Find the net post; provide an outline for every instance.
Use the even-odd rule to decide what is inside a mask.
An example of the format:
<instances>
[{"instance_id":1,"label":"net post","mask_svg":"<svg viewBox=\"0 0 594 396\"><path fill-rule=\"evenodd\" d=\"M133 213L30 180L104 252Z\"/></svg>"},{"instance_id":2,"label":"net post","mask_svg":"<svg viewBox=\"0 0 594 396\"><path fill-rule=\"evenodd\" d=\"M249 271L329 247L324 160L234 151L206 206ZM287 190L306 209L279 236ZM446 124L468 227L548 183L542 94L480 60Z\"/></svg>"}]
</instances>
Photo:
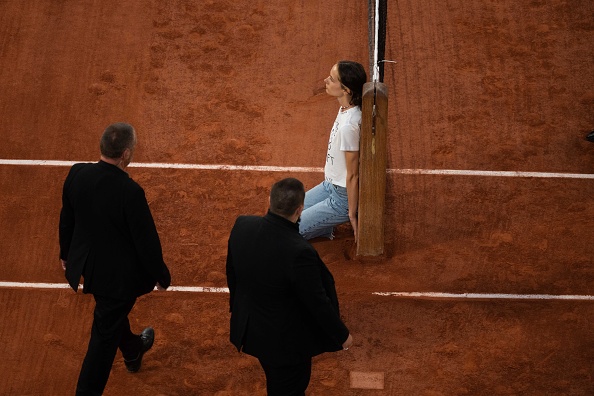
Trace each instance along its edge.
<instances>
[{"instance_id":1,"label":"net post","mask_svg":"<svg viewBox=\"0 0 594 396\"><path fill-rule=\"evenodd\" d=\"M358 217L358 231L357 256L381 256L384 252L384 223L387 161L387 119L388 99L387 88L385 84L378 82L369 82L364 85L362 103L362 119L360 144L359 194Z\"/></svg>"}]
</instances>

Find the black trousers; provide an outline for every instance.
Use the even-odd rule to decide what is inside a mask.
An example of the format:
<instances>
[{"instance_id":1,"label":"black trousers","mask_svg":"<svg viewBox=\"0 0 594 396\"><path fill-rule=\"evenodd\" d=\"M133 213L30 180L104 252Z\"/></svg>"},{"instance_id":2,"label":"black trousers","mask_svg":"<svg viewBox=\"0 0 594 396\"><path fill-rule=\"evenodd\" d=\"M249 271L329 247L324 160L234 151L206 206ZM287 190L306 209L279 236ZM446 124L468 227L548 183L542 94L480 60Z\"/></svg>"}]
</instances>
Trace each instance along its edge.
<instances>
[{"instance_id":1,"label":"black trousers","mask_svg":"<svg viewBox=\"0 0 594 396\"><path fill-rule=\"evenodd\" d=\"M292 365L278 366L268 364L260 360L260 363L266 375L267 396L304 396L310 381L312 362L310 358Z\"/></svg>"},{"instance_id":2,"label":"black trousers","mask_svg":"<svg viewBox=\"0 0 594 396\"><path fill-rule=\"evenodd\" d=\"M142 347L142 341L139 335L135 335L131 331L128 316L135 303L136 299L128 300L120 300L94 295L96 304L88 349L83 362L77 385L76 396L98 396L102 394L107 382L118 347L125 359L135 359Z\"/></svg>"}]
</instances>

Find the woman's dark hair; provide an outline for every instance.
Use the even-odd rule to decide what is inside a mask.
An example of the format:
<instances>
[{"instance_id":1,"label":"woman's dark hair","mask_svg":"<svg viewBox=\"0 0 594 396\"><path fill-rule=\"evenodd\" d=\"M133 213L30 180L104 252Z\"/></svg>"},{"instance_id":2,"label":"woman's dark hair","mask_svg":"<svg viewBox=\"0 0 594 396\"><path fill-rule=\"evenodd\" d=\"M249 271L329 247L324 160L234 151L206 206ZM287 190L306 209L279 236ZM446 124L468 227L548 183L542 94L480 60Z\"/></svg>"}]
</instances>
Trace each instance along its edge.
<instances>
[{"instance_id":1,"label":"woman's dark hair","mask_svg":"<svg viewBox=\"0 0 594 396\"><path fill-rule=\"evenodd\" d=\"M352 94L350 104L361 106L362 102L362 94L363 86L367 81L367 76L363 66L359 63L352 61L347 61L343 60L338 62L337 65L339 80L343 86L349 89Z\"/></svg>"},{"instance_id":2,"label":"woman's dark hair","mask_svg":"<svg viewBox=\"0 0 594 396\"><path fill-rule=\"evenodd\" d=\"M100 150L102 155L108 158L120 158L126 149L132 149L136 142L135 130L130 124L120 122L108 126L105 130L100 141Z\"/></svg>"},{"instance_id":3,"label":"woman's dark hair","mask_svg":"<svg viewBox=\"0 0 594 396\"><path fill-rule=\"evenodd\" d=\"M288 217L294 214L296 210L304 201L305 192L302 182L294 178L286 178L275 183L272 187L270 197L270 210L271 212L284 217Z\"/></svg>"}]
</instances>

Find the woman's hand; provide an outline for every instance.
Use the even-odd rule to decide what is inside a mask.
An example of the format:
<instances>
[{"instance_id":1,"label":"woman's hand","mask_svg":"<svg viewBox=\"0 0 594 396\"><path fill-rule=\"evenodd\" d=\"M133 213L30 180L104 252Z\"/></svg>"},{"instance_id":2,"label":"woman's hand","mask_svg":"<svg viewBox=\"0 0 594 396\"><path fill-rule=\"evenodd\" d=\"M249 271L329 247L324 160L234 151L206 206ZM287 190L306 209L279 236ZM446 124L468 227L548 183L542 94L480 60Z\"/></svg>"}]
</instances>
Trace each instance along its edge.
<instances>
[{"instance_id":1,"label":"woman's hand","mask_svg":"<svg viewBox=\"0 0 594 396\"><path fill-rule=\"evenodd\" d=\"M354 233L355 243L358 243L358 219L356 213L354 216L350 217L350 223L353 229Z\"/></svg>"},{"instance_id":2,"label":"woman's hand","mask_svg":"<svg viewBox=\"0 0 594 396\"><path fill-rule=\"evenodd\" d=\"M354 230L355 242L358 243L358 217L357 217L359 198L359 151L346 151L345 154L347 173L346 184L348 200L348 210L350 222Z\"/></svg>"}]
</instances>

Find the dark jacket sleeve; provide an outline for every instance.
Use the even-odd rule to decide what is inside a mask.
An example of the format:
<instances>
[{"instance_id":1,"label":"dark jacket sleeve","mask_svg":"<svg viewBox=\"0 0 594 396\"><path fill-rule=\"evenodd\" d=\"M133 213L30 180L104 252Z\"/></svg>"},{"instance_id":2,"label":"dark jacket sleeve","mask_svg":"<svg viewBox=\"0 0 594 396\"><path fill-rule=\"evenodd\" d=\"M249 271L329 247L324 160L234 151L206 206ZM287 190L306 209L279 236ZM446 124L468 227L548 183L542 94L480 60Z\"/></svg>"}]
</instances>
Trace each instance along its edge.
<instances>
[{"instance_id":1,"label":"dark jacket sleeve","mask_svg":"<svg viewBox=\"0 0 594 396\"><path fill-rule=\"evenodd\" d=\"M313 248L302 250L296 259L294 266L294 286L299 299L303 304L327 337L334 343L334 349L338 350L348 337L349 331L340 318L340 317L333 278Z\"/></svg>"},{"instance_id":2,"label":"dark jacket sleeve","mask_svg":"<svg viewBox=\"0 0 594 396\"><path fill-rule=\"evenodd\" d=\"M67 192L76 173L82 168L83 164L75 164L70 170L64 182L62 196L62 206L60 214L59 227L59 240L60 250L59 257L63 260L67 260L74 231L75 219L74 210L68 196Z\"/></svg>"},{"instance_id":3,"label":"dark jacket sleeve","mask_svg":"<svg viewBox=\"0 0 594 396\"><path fill-rule=\"evenodd\" d=\"M229 312L232 312L233 300L234 301L236 280L233 265L233 259L230 247L230 242L228 242L227 254L226 263L226 271L227 285L229 289L230 294L229 299Z\"/></svg>"},{"instance_id":4,"label":"dark jacket sleeve","mask_svg":"<svg viewBox=\"0 0 594 396\"><path fill-rule=\"evenodd\" d=\"M163 260L162 249L158 233L143 189L137 184L133 182L133 188L130 189L125 210L129 227L135 248L141 264L151 277L157 281L162 287L167 288L171 282L171 276L168 268Z\"/></svg>"}]
</instances>

